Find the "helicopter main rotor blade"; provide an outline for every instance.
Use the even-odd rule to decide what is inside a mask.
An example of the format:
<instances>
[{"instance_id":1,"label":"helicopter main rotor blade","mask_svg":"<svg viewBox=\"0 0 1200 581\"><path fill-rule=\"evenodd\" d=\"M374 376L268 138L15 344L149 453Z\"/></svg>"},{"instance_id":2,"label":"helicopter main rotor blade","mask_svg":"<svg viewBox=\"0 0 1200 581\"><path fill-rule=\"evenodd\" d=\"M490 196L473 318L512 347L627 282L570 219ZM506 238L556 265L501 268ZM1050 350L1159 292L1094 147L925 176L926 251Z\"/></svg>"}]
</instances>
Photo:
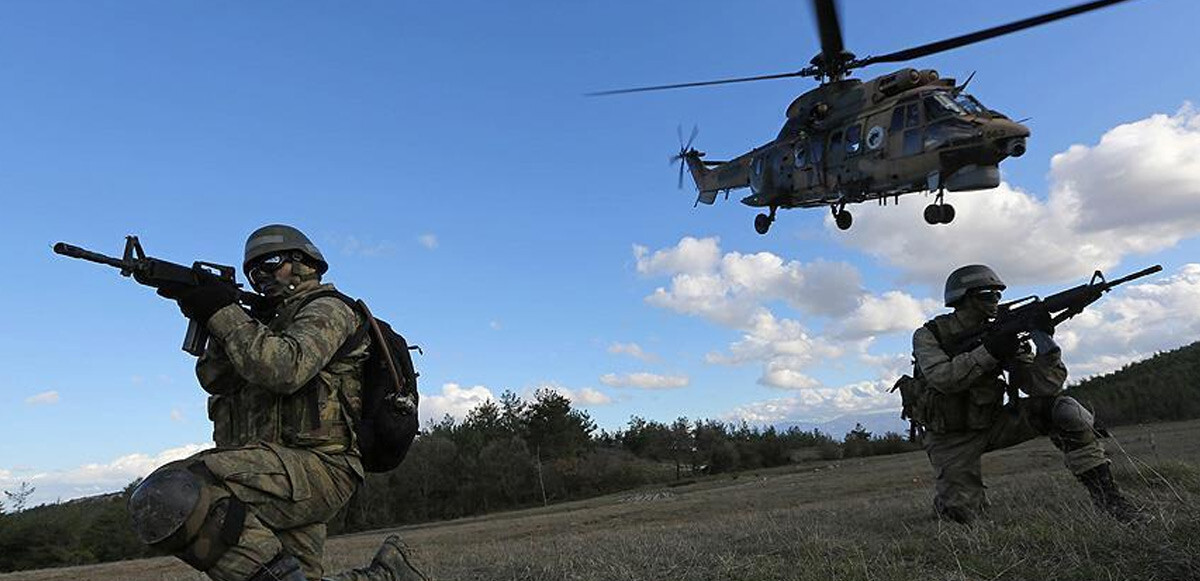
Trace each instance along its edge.
<instances>
[{"instance_id":1,"label":"helicopter main rotor blade","mask_svg":"<svg viewBox=\"0 0 1200 581\"><path fill-rule=\"evenodd\" d=\"M706 86L785 78L807 76L812 76L811 72L806 69L799 71L784 73L708 81L653 86L625 89L611 90L588 93L584 95L591 97L654 91L693 87Z\"/></svg>"},{"instance_id":2,"label":"helicopter main rotor blade","mask_svg":"<svg viewBox=\"0 0 1200 581\"><path fill-rule=\"evenodd\" d=\"M845 51L838 14L834 0L813 0L813 4L816 15L822 51L826 56L826 61L835 58Z\"/></svg>"},{"instance_id":3,"label":"helicopter main rotor blade","mask_svg":"<svg viewBox=\"0 0 1200 581\"><path fill-rule=\"evenodd\" d=\"M1117 4L1129 0L1096 0L1064 9L963 35L883 55L869 57L852 62L849 67L856 68L884 62L901 62L919 58L990 39L1061 19Z\"/></svg>"}]
</instances>

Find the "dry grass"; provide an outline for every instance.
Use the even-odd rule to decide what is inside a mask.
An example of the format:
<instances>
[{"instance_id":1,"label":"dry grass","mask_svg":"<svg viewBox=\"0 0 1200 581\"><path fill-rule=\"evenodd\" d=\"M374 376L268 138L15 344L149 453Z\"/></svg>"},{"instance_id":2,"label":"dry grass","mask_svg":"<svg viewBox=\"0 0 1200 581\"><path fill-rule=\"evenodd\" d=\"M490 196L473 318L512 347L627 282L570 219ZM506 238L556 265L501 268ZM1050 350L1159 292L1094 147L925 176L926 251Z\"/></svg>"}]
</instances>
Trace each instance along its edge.
<instances>
[{"instance_id":1,"label":"dry grass","mask_svg":"<svg viewBox=\"0 0 1200 581\"><path fill-rule=\"evenodd\" d=\"M399 529L425 569L438 579L521 580L866 580L1133 579L1160 580L1200 580L1200 421L1122 428L1108 445L1120 482L1156 516L1148 525L1127 528L1093 511L1084 491L1062 468L1059 455L1044 439L988 455L984 463L993 505L988 519L971 527L939 523L930 516L930 469L922 453L793 466L737 476L715 477L684 486L641 490L548 507ZM171 559L151 559L121 563L0 575L0 581L121 579L130 581L197 580L205 578ZM388 530L331 539L326 550L329 571L365 564Z\"/></svg>"}]
</instances>

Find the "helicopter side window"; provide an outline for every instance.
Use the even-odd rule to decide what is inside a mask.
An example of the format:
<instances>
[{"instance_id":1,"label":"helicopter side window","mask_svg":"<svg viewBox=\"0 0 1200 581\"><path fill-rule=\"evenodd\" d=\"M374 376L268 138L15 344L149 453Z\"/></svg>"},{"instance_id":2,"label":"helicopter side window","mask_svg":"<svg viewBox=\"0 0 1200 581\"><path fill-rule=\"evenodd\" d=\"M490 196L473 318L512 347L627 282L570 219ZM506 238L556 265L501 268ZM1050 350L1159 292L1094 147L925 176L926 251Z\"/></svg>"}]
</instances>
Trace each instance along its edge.
<instances>
[{"instance_id":1,"label":"helicopter side window","mask_svg":"<svg viewBox=\"0 0 1200 581\"><path fill-rule=\"evenodd\" d=\"M849 154L856 154L860 152L861 148L861 141L862 125L854 125L847 128L845 134L846 152Z\"/></svg>"},{"instance_id":2,"label":"helicopter side window","mask_svg":"<svg viewBox=\"0 0 1200 581\"><path fill-rule=\"evenodd\" d=\"M794 147L794 166L797 168L801 168L807 165L808 162L807 157L806 141L802 140L796 143Z\"/></svg>"},{"instance_id":3,"label":"helicopter side window","mask_svg":"<svg viewBox=\"0 0 1200 581\"><path fill-rule=\"evenodd\" d=\"M905 105L901 105L894 108L892 115L890 127L890 132L898 132L904 128L905 110Z\"/></svg>"},{"instance_id":4,"label":"helicopter side window","mask_svg":"<svg viewBox=\"0 0 1200 581\"><path fill-rule=\"evenodd\" d=\"M905 128L910 128L918 126L920 123L919 103L911 103L906 105L905 114Z\"/></svg>"},{"instance_id":5,"label":"helicopter side window","mask_svg":"<svg viewBox=\"0 0 1200 581\"><path fill-rule=\"evenodd\" d=\"M907 156L919 154L922 150L922 131L919 129L912 129L904 132L903 137L903 144L902 155Z\"/></svg>"},{"instance_id":6,"label":"helicopter side window","mask_svg":"<svg viewBox=\"0 0 1200 581\"><path fill-rule=\"evenodd\" d=\"M810 153L811 159L814 164L819 164L823 158L823 142L819 139L813 139L810 144Z\"/></svg>"},{"instance_id":7,"label":"helicopter side window","mask_svg":"<svg viewBox=\"0 0 1200 581\"><path fill-rule=\"evenodd\" d=\"M830 142L829 149L832 152L836 152L841 146L843 133L841 131L837 131L832 134L830 138Z\"/></svg>"}]
</instances>

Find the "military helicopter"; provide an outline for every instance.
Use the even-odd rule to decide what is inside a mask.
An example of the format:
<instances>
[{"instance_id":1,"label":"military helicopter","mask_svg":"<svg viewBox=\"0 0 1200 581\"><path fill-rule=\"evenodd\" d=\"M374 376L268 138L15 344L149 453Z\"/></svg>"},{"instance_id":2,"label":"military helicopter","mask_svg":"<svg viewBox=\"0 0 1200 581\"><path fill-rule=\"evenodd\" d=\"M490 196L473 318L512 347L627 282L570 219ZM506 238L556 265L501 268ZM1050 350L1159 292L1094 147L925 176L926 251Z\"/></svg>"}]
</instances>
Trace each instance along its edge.
<instances>
[{"instance_id":1,"label":"military helicopter","mask_svg":"<svg viewBox=\"0 0 1200 581\"><path fill-rule=\"evenodd\" d=\"M847 77L851 70L874 64L909 61L1116 4L1128 0L1098 0L979 31L883 55L858 58L844 47L835 0L813 0L822 50L802 69L794 72L596 92L589 97L796 77L814 77L821 85L797 97L786 109L786 121L775 139L728 161L705 160L705 153L692 148L696 129L685 143L680 132L680 151L670 159L680 165L680 188L686 164L699 192L696 203L713 204L718 194L749 186L751 193L740 201L745 205L769 210L756 216L754 224L756 232L766 235L779 209L829 206L839 230L850 229L853 219L846 205L876 199L883 205L905 193L936 192L935 201L924 209L924 220L931 225L951 223L956 210L944 200L945 192L991 189L1000 185L999 162L1025 154L1029 128L986 106L966 91L970 76L961 85L931 69L906 68L866 81Z\"/></svg>"}]
</instances>

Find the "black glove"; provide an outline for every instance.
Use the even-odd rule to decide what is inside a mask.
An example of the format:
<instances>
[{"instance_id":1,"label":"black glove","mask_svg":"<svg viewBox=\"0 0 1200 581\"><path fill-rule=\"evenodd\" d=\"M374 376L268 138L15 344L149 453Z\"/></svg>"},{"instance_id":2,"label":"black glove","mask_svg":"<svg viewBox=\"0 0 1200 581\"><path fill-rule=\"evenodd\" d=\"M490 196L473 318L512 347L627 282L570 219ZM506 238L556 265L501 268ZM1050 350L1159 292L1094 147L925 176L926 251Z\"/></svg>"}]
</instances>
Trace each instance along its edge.
<instances>
[{"instance_id":1,"label":"black glove","mask_svg":"<svg viewBox=\"0 0 1200 581\"><path fill-rule=\"evenodd\" d=\"M1043 332L1050 336L1054 336L1055 329L1050 314L1046 311L1043 310L1038 312L1034 317L1032 323L1033 329L1042 331Z\"/></svg>"},{"instance_id":2,"label":"black glove","mask_svg":"<svg viewBox=\"0 0 1200 581\"><path fill-rule=\"evenodd\" d=\"M1002 361L1010 359L1015 356L1020 346L1020 342L1016 333L1011 333L1000 335L992 335L985 338L983 344L986 351L996 359Z\"/></svg>"},{"instance_id":3,"label":"black glove","mask_svg":"<svg viewBox=\"0 0 1200 581\"><path fill-rule=\"evenodd\" d=\"M275 297L259 295L250 295L252 298L243 302L249 307L249 312L251 317L260 322L265 324L270 322L277 315L277 308L282 301L282 297Z\"/></svg>"},{"instance_id":4,"label":"black glove","mask_svg":"<svg viewBox=\"0 0 1200 581\"><path fill-rule=\"evenodd\" d=\"M182 312L187 318L206 323L216 311L237 301L238 295L238 290L230 285L214 283L204 283L197 286L175 285L165 286L158 289L157 294L176 300Z\"/></svg>"}]
</instances>

